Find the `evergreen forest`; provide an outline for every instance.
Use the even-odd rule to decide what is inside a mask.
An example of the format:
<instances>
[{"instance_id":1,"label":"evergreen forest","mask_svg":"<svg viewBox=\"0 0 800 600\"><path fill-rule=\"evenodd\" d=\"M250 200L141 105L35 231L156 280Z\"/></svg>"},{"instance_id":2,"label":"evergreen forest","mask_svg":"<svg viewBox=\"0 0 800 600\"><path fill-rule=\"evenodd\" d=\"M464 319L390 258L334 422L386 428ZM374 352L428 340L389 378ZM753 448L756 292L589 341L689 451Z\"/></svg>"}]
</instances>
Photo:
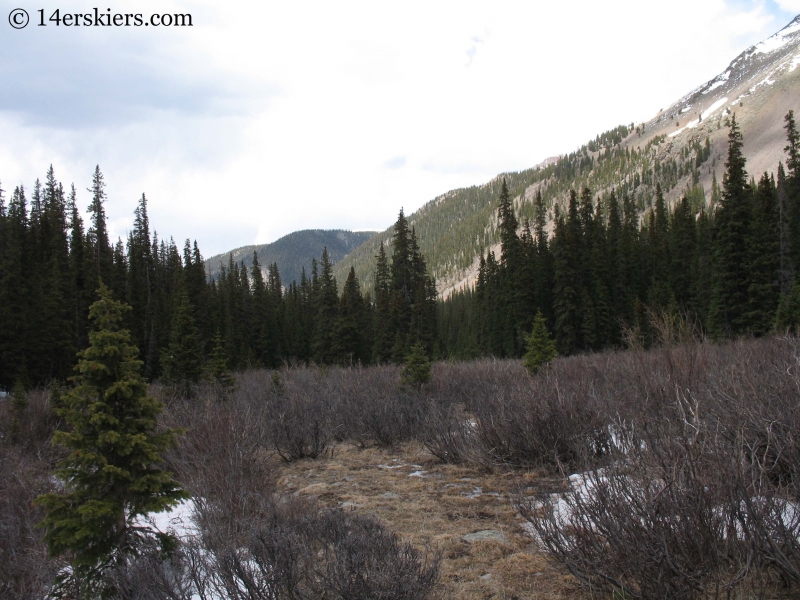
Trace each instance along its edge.
<instances>
[{"instance_id":1,"label":"evergreen forest","mask_svg":"<svg viewBox=\"0 0 800 600\"><path fill-rule=\"evenodd\" d=\"M567 207L553 206L551 220L542 194L519 216L503 179L496 208L502 254L482 254L476 285L439 301L417 234L400 210L390 245L379 244L366 294L352 267L344 283L337 284L327 249L291 282L283 282L276 263L263 270L255 254L249 266L229 258L216 277L209 279L198 243L161 238L151 227L144 194L135 209L133 226L126 239L109 240L105 211L105 179L98 166L93 174L88 213L81 213L74 184L67 191L51 169L29 189L19 186L0 196L0 389L27 388L69 378L77 361L76 353L88 346L87 317L101 280L115 299L132 307L124 317L148 380L178 384L187 396L196 382L226 370L301 364L339 365L403 363L417 345L435 359L469 359L485 356L522 358L538 312L552 335L559 355L652 343L654 315L682 315L711 339L764 335L771 331L795 329L800 321L800 193L800 138L792 111L785 116L786 159L773 174L748 174L742 148L743 141L735 116L730 123L725 173L707 201L702 189L689 189L675 206L667 206L660 183L656 183L653 198L643 199L625 187L596 197L589 187L570 191ZM704 159L704 147L697 147L696 164ZM613 138L592 141L599 149Z\"/></svg>"}]
</instances>

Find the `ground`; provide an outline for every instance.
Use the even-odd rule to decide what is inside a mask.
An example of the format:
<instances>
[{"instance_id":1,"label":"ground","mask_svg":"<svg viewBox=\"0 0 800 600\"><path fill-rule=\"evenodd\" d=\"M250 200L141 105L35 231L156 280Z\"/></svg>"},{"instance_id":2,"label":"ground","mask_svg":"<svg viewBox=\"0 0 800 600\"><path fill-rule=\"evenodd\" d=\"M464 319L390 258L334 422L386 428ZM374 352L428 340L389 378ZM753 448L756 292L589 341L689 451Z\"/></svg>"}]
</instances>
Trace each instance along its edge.
<instances>
[{"instance_id":1,"label":"ground","mask_svg":"<svg viewBox=\"0 0 800 600\"><path fill-rule=\"evenodd\" d=\"M316 498L323 505L340 507L377 516L402 537L421 549L425 547L442 553L441 574L437 597L456 600L571 598L584 597L574 579L560 566L550 563L536 548L522 526L524 521L513 508L512 497L519 489L529 493L554 485L554 481L539 473L501 468L485 469L479 467L445 465L417 443L406 444L394 450L363 448L345 443L335 446L332 457L282 464L278 485L281 492ZM488 530L500 532L505 540L465 541L462 536Z\"/></svg>"}]
</instances>

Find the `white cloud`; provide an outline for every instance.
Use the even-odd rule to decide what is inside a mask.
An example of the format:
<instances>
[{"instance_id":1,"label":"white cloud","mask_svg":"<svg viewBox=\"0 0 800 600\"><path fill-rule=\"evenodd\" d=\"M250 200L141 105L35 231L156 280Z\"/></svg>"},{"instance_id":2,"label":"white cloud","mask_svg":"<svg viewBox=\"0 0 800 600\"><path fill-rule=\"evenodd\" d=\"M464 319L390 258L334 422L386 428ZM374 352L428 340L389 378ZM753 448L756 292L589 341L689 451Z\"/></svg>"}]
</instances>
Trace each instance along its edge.
<instances>
[{"instance_id":1,"label":"white cloud","mask_svg":"<svg viewBox=\"0 0 800 600\"><path fill-rule=\"evenodd\" d=\"M800 13L800 0L776 0L776 3L784 10L790 12L796 13Z\"/></svg>"},{"instance_id":2,"label":"white cloud","mask_svg":"<svg viewBox=\"0 0 800 600\"><path fill-rule=\"evenodd\" d=\"M36 108L33 116L0 101L0 136L14 140L14 149L0 148L0 175L6 187L21 180L28 185L53 162L58 177L86 188L95 163L100 163L109 185L109 214L121 234L142 191L149 195L153 224L164 234L196 237L206 255L249 243L269 241L303 227L370 229L389 226L401 205L409 212L448 189L484 182L499 172L530 167L546 157L570 151L597 133L622 123L643 120L724 69L737 53L783 26L759 3L733 9L720 0L676 0L667 6L630 0L547 3L513 2L294 3L230 1L223 6L210 0L168 6L195 14L192 32L160 30L139 61L154 72L136 71L124 85L148 84L157 96L139 104L134 118L68 130L49 125L56 97ZM107 95L100 107L112 116L122 101L103 72L95 85ZM108 37L109 63L134 42L116 44ZM46 80L34 82L46 91Z\"/></svg>"}]
</instances>

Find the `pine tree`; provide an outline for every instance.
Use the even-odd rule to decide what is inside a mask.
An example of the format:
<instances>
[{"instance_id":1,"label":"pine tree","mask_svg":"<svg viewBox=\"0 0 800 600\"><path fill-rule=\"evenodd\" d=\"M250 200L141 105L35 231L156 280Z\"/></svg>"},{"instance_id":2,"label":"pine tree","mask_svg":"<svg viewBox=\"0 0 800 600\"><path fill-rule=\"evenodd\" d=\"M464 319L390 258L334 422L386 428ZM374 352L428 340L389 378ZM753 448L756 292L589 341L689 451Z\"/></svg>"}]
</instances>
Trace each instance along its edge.
<instances>
[{"instance_id":1,"label":"pine tree","mask_svg":"<svg viewBox=\"0 0 800 600\"><path fill-rule=\"evenodd\" d=\"M392 346L394 339L391 310L390 279L389 265L382 240L379 246L379 252L376 257L377 263L374 290L375 309L374 314L374 332L373 355L375 362L381 364L388 363L391 359Z\"/></svg>"},{"instance_id":2,"label":"pine tree","mask_svg":"<svg viewBox=\"0 0 800 600\"><path fill-rule=\"evenodd\" d=\"M337 357L338 362L347 365L358 363L365 364L369 362L371 351L367 343L370 338L370 330L369 315L355 274L355 270L352 266L345 283L339 305L339 320L335 337L333 354Z\"/></svg>"},{"instance_id":3,"label":"pine tree","mask_svg":"<svg viewBox=\"0 0 800 600\"><path fill-rule=\"evenodd\" d=\"M752 228L748 241L750 281L748 290L749 308L746 317L749 331L757 335L763 335L769 332L773 327L780 298L780 289L779 285L780 269L779 227L776 192L774 180L765 172L758 185L753 211Z\"/></svg>"},{"instance_id":4,"label":"pine tree","mask_svg":"<svg viewBox=\"0 0 800 600\"><path fill-rule=\"evenodd\" d=\"M647 244L649 263L650 290L648 296L648 304L652 310L665 310L671 304L672 296L669 283L670 267L669 244L669 223L666 205L660 184L657 184L654 210L650 212L647 235Z\"/></svg>"},{"instance_id":5,"label":"pine tree","mask_svg":"<svg viewBox=\"0 0 800 600\"><path fill-rule=\"evenodd\" d=\"M253 264L251 268L253 316L251 332L251 343L258 363L264 366L273 367L277 365L278 351L276 335L277 331L277 322L273 296L268 290L261 269L256 252L253 251Z\"/></svg>"},{"instance_id":6,"label":"pine tree","mask_svg":"<svg viewBox=\"0 0 800 600\"><path fill-rule=\"evenodd\" d=\"M523 364L531 374L535 374L541 368L550 362L557 354L555 344L551 338L547 329L545 319L539 311L535 318L531 333L526 339L526 353L524 357Z\"/></svg>"},{"instance_id":7,"label":"pine tree","mask_svg":"<svg viewBox=\"0 0 800 600\"><path fill-rule=\"evenodd\" d=\"M319 293L316 298L316 316L314 334L312 346L315 361L319 364L332 364L338 361L334 354L336 327L338 320L338 298L336 281L332 274L332 267L326 246L322 251L321 262L322 270L318 278Z\"/></svg>"},{"instance_id":8,"label":"pine tree","mask_svg":"<svg viewBox=\"0 0 800 600\"><path fill-rule=\"evenodd\" d=\"M178 289L175 299L175 308L173 313L170 342L167 348L162 353L161 363L165 380L175 386L176 390L185 398L190 397L193 393L194 388L201 378L203 373L203 359L202 344L194 322L191 305L185 290L181 285Z\"/></svg>"},{"instance_id":9,"label":"pine tree","mask_svg":"<svg viewBox=\"0 0 800 600\"><path fill-rule=\"evenodd\" d=\"M788 332L796 334L800 329L800 284L796 280L792 286L789 294L785 294L780 297L779 305L776 313L775 330L779 332Z\"/></svg>"},{"instance_id":10,"label":"pine tree","mask_svg":"<svg viewBox=\"0 0 800 600\"><path fill-rule=\"evenodd\" d=\"M115 594L105 576L113 569L124 568L127 556L134 555L148 537L155 538L165 551L172 546L170 537L134 525L138 518L149 513L166 510L188 496L168 473L159 468L164 450L175 445L177 432L170 429L157 429L157 417L163 408L156 398L147 395L147 386L140 374L142 364L137 357L138 351L131 345L129 332L121 327L127 306L112 299L110 291L100 282L99 300L91 306L89 318L94 324L89 347L80 353L74 388L60 399L58 413L70 427L69 431L57 431L53 440L71 451L59 464L56 473L64 485L64 492L41 495L36 502L48 511L42 525L46 528L45 540L52 556L68 556L73 569L60 584L64 587L75 586L80 597L109 597Z\"/></svg>"},{"instance_id":11,"label":"pine tree","mask_svg":"<svg viewBox=\"0 0 800 600\"><path fill-rule=\"evenodd\" d=\"M556 342L559 353L566 356L581 349L580 329L581 325L579 316L581 287L580 271L577 263L579 255L579 238L580 230L577 213L577 195L572 189L570 195L567 221L559 212L556 216L555 232L553 239L553 252L555 267L555 274L553 296Z\"/></svg>"},{"instance_id":12,"label":"pine tree","mask_svg":"<svg viewBox=\"0 0 800 600\"><path fill-rule=\"evenodd\" d=\"M742 152L742 137L734 115L731 121L728 155L723 183L722 201L716 216L717 232L715 250L714 281L712 303L709 318L709 331L717 337L739 335L747 331L748 289L750 284L748 266L747 244L751 223L751 192L745 168L745 158Z\"/></svg>"},{"instance_id":13,"label":"pine tree","mask_svg":"<svg viewBox=\"0 0 800 600\"><path fill-rule=\"evenodd\" d=\"M406 358L401 374L401 384L413 387L418 389L431 379L431 364L427 355L427 351L423 343L417 342L412 346L411 351Z\"/></svg>"},{"instance_id":14,"label":"pine tree","mask_svg":"<svg viewBox=\"0 0 800 600\"><path fill-rule=\"evenodd\" d=\"M92 214L91 225L88 232L90 243L92 262L92 274L90 280L95 281L99 276L106 281L112 281L112 249L109 241L104 203L106 198L104 178L97 164L92 180L92 188L88 191L92 192L92 199L88 210Z\"/></svg>"},{"instance_id":15,"label":"pine tree","mask_svg":"<svg viewBox=\"0 0 800 600\"><path fill-rule=\"evenodd\" d=\"M542 312L548 324L553 322L553 300L552 296L554 272L553 256L550 250L548 236L546 229L547 213L542 197L541 192L537 190L535 205L536 211L534 225L534 234L536 245L536 260L533 281L536 297L535 309Z\"/></svg>"},{"instance_id":16,"label":"pine tree","mask_svg":"<svg viewBox=\"0 0 800 600\"><path fill-rule=\"evenodd\" d=\"M223 394L223 398L227 398L227 396L235 390L236 386L235 380L231 374L228 366L227 353L225 349L225 344L218 332L213 339L213 348L212 353L205 367L205 374L208 379L218 385Z\"/></svg>"},{"instance_id":17,"label":"pine tree","mask_svg":"<svg viewBox=\"0 0 800 600\"><path fill-rule=\"evenodd\" d=\"M671 294L678 306L686 311L695 304L692 294L695 288L692 278L693 273L691 267L695 256L697 239L695 215L691 212L688 198L684 195L680 201L676 204L672 214L669 232L669 282L671 289Z\"/></svg>"}]
</instances>

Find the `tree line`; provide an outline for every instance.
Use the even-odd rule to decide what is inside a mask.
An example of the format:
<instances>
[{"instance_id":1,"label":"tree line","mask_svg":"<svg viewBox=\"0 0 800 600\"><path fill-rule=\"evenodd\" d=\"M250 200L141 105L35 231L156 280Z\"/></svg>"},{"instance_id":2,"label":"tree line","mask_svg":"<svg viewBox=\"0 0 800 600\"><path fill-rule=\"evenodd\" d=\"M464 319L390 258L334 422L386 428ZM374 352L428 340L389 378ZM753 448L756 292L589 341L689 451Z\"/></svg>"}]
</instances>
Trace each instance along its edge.
<instances>
[{"instance_id":1,"label":"tree line","mask_svg":"<svg viewBox=\"0 0 800 600\"><path fill-rule=\"evenodd\" d=\"M765 173L757 181L748 175L742 149L742 136L734 115L730 125L727 160L721 187L714 178L711 201L706 203L702 189L691 188L669 209L658 185L652 205L641 217L633 198L625 192L620 198L614 190L596 199L588 188L570 191L566 208L554 205L552 234L547 229L547 211L539 192L535 200L535 219L520 226L504 181L500 193L498 215L501 255L482 254L476 283L472 288L454 294L438 306L438 351L441 356L465 358L478 356L519 357L525 353L525 339L538 312L542 314L562 355L622 346L632 336L645 345L654 339L652 315L664 312L686 316L712 339L765 334L773 330L795 329L800 321L800 194L800 139L792 111L785 116L787 167L779 163L776 176Z\"/></svg>"},{"instance_id":2,"label":"tree line","mask_svg":"<svg viewBox=\"0 0 800 600\"><path fill-rule=\"evenodd\" d=\"M223 373L227 368L274 367L284 363L365 364L404 360L416 343L421 342L429 356L434 351L436 293L413 231L401 211L397 221L390 256L381 247L374 296L363 293L352 269L340 295L327 248L296 281L283 285L277 263L263 269L255 255L250 269L229 259L216 279L208 280L198 244L186 240L182 252L172 239L161 239L151 228L145 194L139 199L127 240L110 241L105 212L105 180L98 166L93 174L87 224L79 209L74 184L67 193L50 166L43 185L38 179L30 192L22 186L16 186L7 201L0 188L0 387L9 390L19 382L24 388L69 378L76 363L76 353L88 346L87 316L101 280L115 299L131 306L124 323L144 365L145 379L180 383L184 392L209 373Z\"/></svg>"},{"instance_id":3,"label":"tree line","mask_svg":"<svg viewBox=\"0 0 800 600\"><path fill-rule=\"evenodd\" d=\"M571 190L565 208L554 204L551 224L542 195L537 193L533 221L519 222L505 182L501 185L498 220L501 254L482 254L475 286L437 303L435 283L429 273L416 233L400 211L389 246L379 245L371 293L364 293L352 267L340 293L327 249L298 280L284 286L276 263L263 269L255 255L250 269L230 259L213 281L208 279L197 243L187 240L182 248L151 230L145 195L139 200L127 240L110 241L105 214L105 181L98 166L93 174L87 224L83 221L74 184L67 192L49 168L43 184L37 180L30 192L18 185L8 199L0 192L0 388L27 387L70 377L78 351L88 347L87 316L100 280L108 286L114 299L130 305L125 324L143 362L145 379L181 383L186 394L200 378L232 368L273 367L286 363L369 364L404 361L418 342L430 358L522 357L537 314L541 313L561 355L623 346L633 336L646 345L654 338L651 314L666 311L688 315L712 338L765 334L773 329L795 328L800 318L800 213L800 139L792 111L785 117L787 165L778 164L777 177L765 173L757 181L747 174L741 133L734 117L730 125L727 162L721 185L714 180L709 203L697 181L670 209L659 186L643 215L639 201L622 189L595 198L590 189Z\"/></svg>"}]
</instances>

